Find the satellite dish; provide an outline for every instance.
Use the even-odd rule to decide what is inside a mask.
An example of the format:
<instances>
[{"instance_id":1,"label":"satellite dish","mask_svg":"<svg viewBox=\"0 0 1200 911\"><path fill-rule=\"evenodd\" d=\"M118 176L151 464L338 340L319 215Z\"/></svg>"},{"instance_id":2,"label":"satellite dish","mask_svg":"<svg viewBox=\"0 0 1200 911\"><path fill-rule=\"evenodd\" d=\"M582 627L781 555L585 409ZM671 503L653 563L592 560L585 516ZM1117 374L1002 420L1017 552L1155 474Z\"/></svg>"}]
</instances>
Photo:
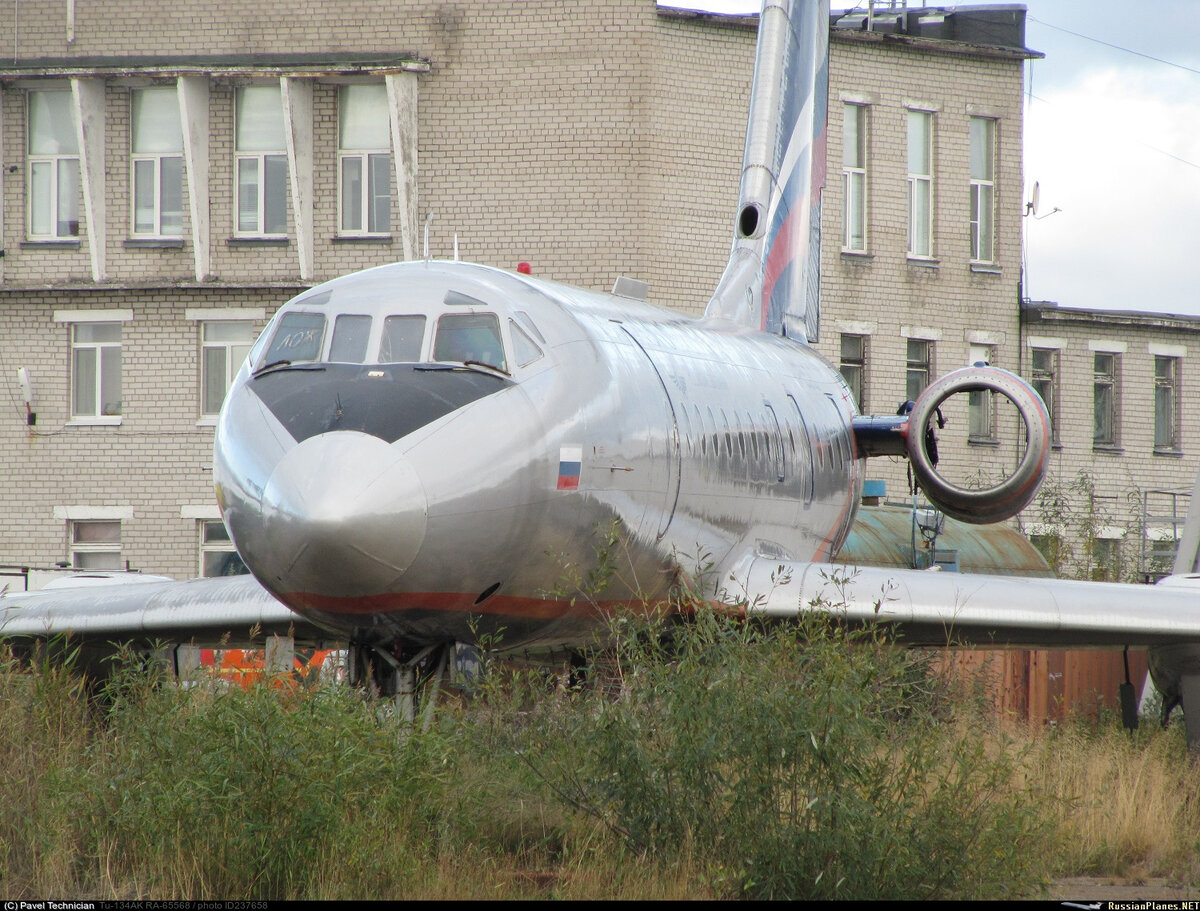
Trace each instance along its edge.
<instances>
[{"instance_id":1,"label":"satellite dish","mask_svg":"<svg viewBox=\"0 0 1200 911\"><path fill-rule=\"evenodd\" d=\"M1031 198L1026 205L1026 216L1031 215L1036 220L1040 220L1062 211L1060 207L1055 207L1049 212L1044 215L1038 215L1040 200L1040 186L1039 182L1035 181L1032 189Z\"/></svg>"}]
</instances>

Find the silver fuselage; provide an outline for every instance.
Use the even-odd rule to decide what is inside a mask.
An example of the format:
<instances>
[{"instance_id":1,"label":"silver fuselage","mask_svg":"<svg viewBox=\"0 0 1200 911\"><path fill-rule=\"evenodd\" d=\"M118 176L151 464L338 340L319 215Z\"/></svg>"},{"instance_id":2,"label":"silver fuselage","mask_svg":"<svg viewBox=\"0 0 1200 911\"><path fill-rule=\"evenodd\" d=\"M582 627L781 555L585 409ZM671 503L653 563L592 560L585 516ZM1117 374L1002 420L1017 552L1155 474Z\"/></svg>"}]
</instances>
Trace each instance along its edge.
<instances>
[{"instance_id":1,"label":"silver fuselage","mask_svg":"<svg viewBox=\"0 0 1200 911\"><path fill-rule=\"evenodd\" d=\"M722 580L751 556L803 561L829 559L846 536L860 495L861 473L851 425L855 405L839 373L806 345L729 324L700 321L629 300L463 263L413 262L381 267L318 286L281 308L232 385L216 431L215 479L224 517L241 556L263 585L305 618L359 641L421 643L499 635L508 647L578 645L591 641L616 605L660 601L684 575L706 596L722 595ZM493 350L453 353L451 333L464 325L477 340L484 326L495 326Z\"/></svg>"}]
</instances>

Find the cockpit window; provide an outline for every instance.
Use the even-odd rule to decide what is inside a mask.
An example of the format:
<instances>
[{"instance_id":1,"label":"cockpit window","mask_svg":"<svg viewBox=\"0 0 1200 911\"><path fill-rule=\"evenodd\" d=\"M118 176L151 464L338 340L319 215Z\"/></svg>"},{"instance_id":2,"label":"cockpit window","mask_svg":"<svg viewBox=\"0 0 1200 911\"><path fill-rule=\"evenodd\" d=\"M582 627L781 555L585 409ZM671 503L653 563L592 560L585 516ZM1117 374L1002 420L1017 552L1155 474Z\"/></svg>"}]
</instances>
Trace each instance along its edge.
<instances>
[{"instance_id":1,"label":"cockpit window","mask_svg":"<svg viewBox=\"0 0 1200 911\"><path fill-rule=\"evenodd\" d=\"M302 304L309 307L316 306L321 306L328 303L332 295L332 290L326 289L321 290L312 290L294 299L293 303Z\"/></svg>"},{"instance_id":2,"label":"cockpit window","mask_svg":"<svg viewBox=\"0 0 1200 911\"><path fill-rule=\"evenodd\" d=\"M372 320L370 316L364 315L341 314L336 319L328 360L337 363L361 363L365 361Z\"/></svg>"},{"instance_id":3,"label":"cockpit window","mask_svg":"<svg viewBox=\"0 0 1200 911\"><path fill-rule=\"evenodd\" d=\"M292 363L319 360L326 320L323 314L304 312L290 312L283 315L263 361L264 365L287 362Z\"/></svg>"},{"instance_id":4,"label":"cockpit window","mask_svg":"<svg viewBox=\"0 0 1200 911\"><path fill-rule=\"evenodd\" d=\"M420 361L426 318L422 315L395 315L386 317L380 345L379 363L411 363Z\"/></svg>"},{"instance_id":5,"label":"cockpit window","mask_svg":"<svg viewBox=\"0 0 1200 911\"><path fill-rule=\"evenodd\" d=\"M543 352L537 345L515 321L510 320L510 334L513 345L513 354L518 365L523 367L542 357Z\"/></svg>"},{"instance_id":6,"label":"cockpit window","mask_svg":"<svg viewBox=\"0 0 1200 911\"><path fill-rule=\"evenodd\" d=\"M534 323L528 313L524 311L515 311L514 315L525 328L541 343L545 344L545 338Z\"/></svg>"},{"instance_id":7,"label":"cockpit window","mask_svg":"<svg viewBox=\"0 0 1200 911\"><path fill-rule=\"evenodd\" d=\"M445 315L439 320L434 349L434 361L472 362L485 365L507 372L507 367L500 335L498 318L493 314L481 314Z\"/></svg>"}]
</instances>

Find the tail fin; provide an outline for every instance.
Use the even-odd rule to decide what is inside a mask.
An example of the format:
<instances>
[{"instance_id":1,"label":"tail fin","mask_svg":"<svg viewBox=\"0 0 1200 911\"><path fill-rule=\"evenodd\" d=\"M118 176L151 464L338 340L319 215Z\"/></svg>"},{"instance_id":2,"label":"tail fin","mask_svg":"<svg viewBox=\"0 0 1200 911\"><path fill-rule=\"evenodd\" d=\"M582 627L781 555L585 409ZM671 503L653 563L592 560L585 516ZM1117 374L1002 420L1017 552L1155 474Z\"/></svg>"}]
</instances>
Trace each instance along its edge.
<instances>
[{"instance_id":1,"label":"tail fin","mask_svg":"<svg viewBox=\"0 0 1200 911\"><path fill-rule=\"evenodd\" d=\"M1199 470L1193 487L1185 524L1179 540L1172 572L1177 575L1194 574L1200 572L1200 472Z\"/></svg>"},{"instance_id":2,"label":"tail fin","mask_svg":"<svg viewBox=\"0 0 1200 911\"><path fill-rule=\"evenodd\" d=\"M728 264L705 315L727 318L746 325L798 339L817 340L819 321L819 278L821 191L824 185L828 78L828 4L823 0L765 0L759 23L758 44L734 244Z\"/></svg>"}]
</instances>

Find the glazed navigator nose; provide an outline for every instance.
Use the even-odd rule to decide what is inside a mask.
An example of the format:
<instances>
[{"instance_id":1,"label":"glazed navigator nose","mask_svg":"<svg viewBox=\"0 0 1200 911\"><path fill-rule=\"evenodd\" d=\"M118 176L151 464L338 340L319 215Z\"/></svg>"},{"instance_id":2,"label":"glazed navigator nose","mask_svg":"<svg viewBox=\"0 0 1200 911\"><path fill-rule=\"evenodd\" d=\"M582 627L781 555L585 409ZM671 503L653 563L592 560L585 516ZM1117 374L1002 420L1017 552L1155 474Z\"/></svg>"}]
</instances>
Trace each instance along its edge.
<instances>
[{"instance_id":1,"label":"glazed navigator nose","mask_svg":"<svg viewBox=\"0 0 1200 911\"><path fill-rule=\"evenodd\" d=\"M380 438L357 431L329 432L304 440L283 456L264 489L261 502L262 564L256 574L270 587L281 593L332 594L354 598L392 591L420 551L426 528L427 501L419 476L405 457Z\"/></svg>"}]
</instances>

